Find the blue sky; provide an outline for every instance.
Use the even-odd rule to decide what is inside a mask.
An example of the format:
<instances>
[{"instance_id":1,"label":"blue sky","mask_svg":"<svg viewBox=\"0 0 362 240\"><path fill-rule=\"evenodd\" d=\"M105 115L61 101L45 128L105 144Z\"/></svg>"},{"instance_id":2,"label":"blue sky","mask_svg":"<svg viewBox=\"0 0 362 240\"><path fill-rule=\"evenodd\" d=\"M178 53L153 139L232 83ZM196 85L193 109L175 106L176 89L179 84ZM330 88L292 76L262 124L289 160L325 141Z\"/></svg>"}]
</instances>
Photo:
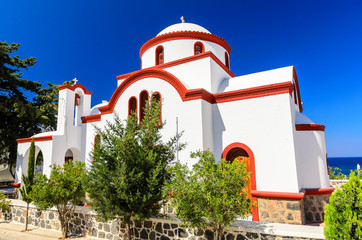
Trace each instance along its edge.
<instances>
[{"instance_id":1,"label":"blue sky","mask_svg":"<svg viewBox=\"0 0 362 240\"><path fill-rule=\"evenodd\" d=\"M259 0L249 1L240 0L208 1L122 1L118 0L88 1L73 0L53 1L8 0L2 1L0 19L0 41L22 43L18 53L22 58L34 56L39 62L24 73L24 78L44 83L50 82L59 84L75 77L88 89L93 91L92 106L103 100L109 100L116 87L116 76L140 69L139 50L142 44L168 26L179 22L182 15L187 22L199 24L214 34L224 38L231 46L230 65L236 76L293 65L296 67L305 114L316 123L326 125L326 143L329 156L362 156L362 1L313 1L305 0L281 1Z\"/></svg>"}]
</instances>

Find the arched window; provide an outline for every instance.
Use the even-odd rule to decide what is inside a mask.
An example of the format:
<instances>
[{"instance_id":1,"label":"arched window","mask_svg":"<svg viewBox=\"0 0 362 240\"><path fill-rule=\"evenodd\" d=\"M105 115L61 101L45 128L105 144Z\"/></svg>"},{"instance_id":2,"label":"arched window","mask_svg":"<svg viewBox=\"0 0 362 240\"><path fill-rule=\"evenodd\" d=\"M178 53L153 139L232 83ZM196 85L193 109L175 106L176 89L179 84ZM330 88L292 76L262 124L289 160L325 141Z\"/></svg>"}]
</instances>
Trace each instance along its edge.
<instances>
[{"instance_id":1,"label":"arched window","mask_svg":"<svg viewBox=\"0 0 362 240\"><path fill-rule=\"evenodd\" d=\"M129 100L128 113L129 116L135 114L137 114L137 99L135 97L131 97Z\"/></svg>"},{"instance_id":2,"label":"arched window","mask_svg":"<svg viewBox=\"0 0 362 240\"><path fill-rule=\"evenodd\" d=\"M149 95L147 91L145 90L140 93L140 108L139 106L140 112L140 117L139 122L141 123L145 115L145 110L147 102L149 99Z\"/></svg>"},{"instance_id":3,"label":"arched window","mask_svg":"<svg viewBox=\"0 0 362 240\"><path fill-rule=\"evenodd\" d=\"M152 102L159 102L160 104L159 120L159 125L163 124L162 123L162 109L161 96L159 92L156 92L152 94Z\"/></svg>"},{"instance_id":4,"label":"arched window","mask_svg":"<svg viewBox=\"0 0 362 240\"><path fill-rule=\"evenodd\" d=\"M204 52L204 47L202 43L200 42L196 42L194 45L194 55L196 55L200 54Z\"/></svg>"},{"instance_id":5,"label":"arched window","mask_svg":"<svg viewBox=\"0 0 362 240\"><path fill-rule=\"evenodd\" d=\"M225 53L225 65L229 70L230 68L229 61L229 57L226 51Z\"/></svg>"},{"instance_id":6,"label":"arched window","mask_svg":"<svg viewBox=\"0 0 362 240\"><path fill-rule=\"evenodd\" d=\"M164 63L164 50L162 46L158 46L156 49L156 55L155 53L156 59L156 65L159 65Z\"/></svg>"},{"instance_id":7,"label":"arched window","mask_svg":"<svg viewBox=\"0 0 362 240\"><path fill-rule=\"evenodd\" d=\"M75 101L74 106L79 106L80 102L80 96L77 94L75 94Z\"/></svg>"}]
</instances>

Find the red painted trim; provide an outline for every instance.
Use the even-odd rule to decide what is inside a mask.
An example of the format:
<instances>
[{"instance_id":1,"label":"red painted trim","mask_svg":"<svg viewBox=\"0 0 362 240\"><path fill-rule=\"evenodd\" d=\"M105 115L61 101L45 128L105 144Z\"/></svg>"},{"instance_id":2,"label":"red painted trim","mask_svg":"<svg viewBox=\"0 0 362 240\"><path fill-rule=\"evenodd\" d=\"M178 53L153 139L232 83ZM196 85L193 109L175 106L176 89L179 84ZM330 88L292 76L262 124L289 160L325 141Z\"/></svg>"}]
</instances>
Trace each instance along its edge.
<instances>
[{"instance_id":1,"label":"red painted trim","mask_svg":"<svg viewBox=\"0 0 362 240\"><path fill-rule=\"evenodd\" d=\"M155 69L143 69L145 70L138 71L132 74L119 85L113 94L107 106L98 107L102 114L111 113L112 113L115 105L122 93L131 85L135 82L142 79L147 78L157 78L162 79L169 83L176 89L182 99L184 97L186 90L185 86L173 75L170 73L163 70Z\"/></svg>"},{"instance_id":2,"label":"red painted trim","mask_svg":"<svg viewBox=\"0 0 362 240\"><path fill-rule=\"evenodd\" d=\"M77 84L73 85L62 85L58 87L59 90L68 89L73 91L77 88L81 88L84 92L84 94L88 94L86 95L92 94L92 91L87 90L82 84Z\"/></svg>"},{"instance_id":3,"label":"red painted trim","mask_svg":"<svg viewBox=\"0 0 362 240\"><path fill-rule=\"evenodd\" d=\"M200 88L198 89L191 89L186 91L184 96L183 101L187 101L199 99L202 99L210 103L215 103L214 99L213 94L212 94L204 89Z\"/></svg>"},{"instance_id":4,"label":"red painted trim","mask_svg":"<svg viewBox=\"0 0 362 240\"><path fill-rule=\"evenodd\" d=\"M160 65L165 63L165 56L164 47L161 45L159 46L155 49L155 65ZM162 62L160 64L160 55L162 54L162 58L163 58ZM159 52L162 48L162 52L161 54Z\"/></svg>"},{"instance_id":5,"label":"red painted trim","mask_svg":"<svg viewBox=\"0 0 362 240\"><path fill-rule=\"evenodd\" d=\"M208 33L201 32L187 31L181 31L179 32L173 32L160 35L153 38L144 43L140 50L139 54L141 58L145 51L154 46L164 42L169 41L187 39L203 40L215 43L223 47L230 55L231 49L228 43L223 39L215 35Z\"/></svg>"},{"instance_id":6,"label":"red painted trim","mask_svg":"<svg viewBox=\"0 0 362 240\"><path fill-rule=\"evenodd\" d=\"M305 195L319 195L326 194L330 194L336 189L333 187L327 187L327 188L311 189L303 189L305 193Z\"/></svg>"},{"instance_id":7,"label":"red painted trim","mask_svg":"<svg viewBox=\"0 0 362 240\"><path fill-rule=\"evenodd\" d=\"M93 115L90 115L81 117L82 123L89 123L99 121L101 120L101 114L97 114Z\"/></svg>"},{"instance_id":8,"label":"red painted trim","mask_svg":"<svg viewBox=\"0 0 362 240\"><path fill-rule=\"evenodd\" d=\"M302 105L300 92L299 87L298 79L295 68L294 67L293 65L293 77L295 81L297 91L299 108L299 112L303 113L301 112L303 112L303 108Z\"/></svg>"},{"instance_id":9,"label":"red painted trim","mask_svg":"<svg viewBox=\"0 0 362 240\"><path fill-rule=\"evenodd\" d=\"M162 69L171 67L190 62L198 60L209 57L211 58L232 77L236 77L235 73L230 72L232 71L226 67L225 64L220 61L212 52L208 51L201 54L195 55L181 59L166 63L151 67L144 69L138 70L130 73L124 74L117 76L117 80L121 80L126 78L136 73L144 70L157 69Z\"/></svg>"},{"instance_id":10,"label":"red painted trim","mask_svg":"<svg viewBox=\"0 0 362 240\"><path fill-rule=\"evenodd\" d=\"M241 148L245 150L248 153L250 162L250 169L251 173L250 177L251 183L251 193L253 193L253 191L256 191L256 179L255 162L255 158L253 153L251 149L246 145L242 143L238 142L230 144L224 149L224 150L222 154L222 158L226 159L227 154L233 149L236 148ZM252 215L253 221L259 221L259 219L258 206L256 205L257 206L253 208ZM258 201L257 200L257 198L252 195L252 202Z\"/></svg>"},{"instance_id":11,"label":"red painted trim","mask_svg":"<svg viewBox=\"0 0 362 240\"><path fill-rule=\"evenodd\" d=\"M230 69L229 58L229 54L228 56L227 52L225 52L225 66L229 69Z\"/></svg>"},{"instance_id":12,"label":"red painted trim","mask_svg":"<svg viewBox=\"0 0 362 240\"><path fill-rule=\"evenodd\" d=\"M20 188L21 184L22 183L11 183L10 185L13 187Z\"/></svg>"},{"instance_id":13,"label":"red painted trim","mask_svg":"<svg viewBox=\"0 0 362 240\"><path fill-rule=\"evenodd\" d=\"M42 136L40 137L34 137L34 142L36 142L47 141L52 140L52 136ZM15 140L18 142L16 143L22 143L31 142L32 138L21 138L23 139L19 139Z\"/></svg>"},{"instance_id":14,"label":"red painted trim","mask_svg":"<svg viewBox=\"0 0 362 240\"><path fill-rule=\"evenodd\" d=\"M279 83L261 86L244 89L232 91L221 93L217 93L213 95L216 103L219 103L233 101L247 99L251 98L255 98L267 96L287 93L291 93L293 91L293 87L291 82L282 82L284 83Z\"/></svg>"},{"instance_id":15,"label":"red painted trim","mask_svg":"<svg viewBox=\"0 0 362 240\"><path fill-rule=\"evenodd\" d=\"M280 192L261 191L252 190L252 196L254 197L269 198L286 199L295 200L299 200L303 199L305 194L303 192L299 193Z\"/></svg>"},{"instance_id":16,"label":"red painted trim","mask_svg":"<svg viewBox=\"0 0 362 240\"><path fill-rule=\"evenodd\" d=\"M296 124L295 126L297 131L323 131L325 130L325 126L320 124Z\"/></svg>"}]
</instances>

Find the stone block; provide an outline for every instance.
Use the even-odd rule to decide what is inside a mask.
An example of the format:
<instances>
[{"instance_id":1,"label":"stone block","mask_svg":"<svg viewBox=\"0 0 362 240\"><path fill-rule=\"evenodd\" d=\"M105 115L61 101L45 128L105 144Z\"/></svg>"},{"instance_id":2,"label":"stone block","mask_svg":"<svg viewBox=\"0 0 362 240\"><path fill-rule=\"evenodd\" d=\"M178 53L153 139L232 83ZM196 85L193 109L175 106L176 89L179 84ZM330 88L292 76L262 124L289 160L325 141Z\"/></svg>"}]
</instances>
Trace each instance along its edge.
<instances>
[{"instance_id":1,"label":"stone block","mask_svg":"<svg viewBox=\"0 0 362 240\"><path fill-rule=\"evenodd\" d=\"M113 237L114 236L110 233L107 233L106 238L107 239L111 240Z\"/></svg>"},{"instance_id":2,"label":"stone block","mask_svg":"<svg viewBox=\"0 0 362 240\"><path fill-rule=\"evenodd\" d=\"M104 231L108 233L109 231L110 233L110 225L108 224L104 224L103 229Z\"/></svg>"},{"instance_id":3,"label":"stone block","mask_svg":"<svg viewBox=\"0 0 362 240\"><path fill-rule=\"evenodd\" d=\"M140 233L140 238L143 239L147 240L148 238L148 234L146 230L144 228Z\"/></svg>"},{"instance_id":4,"label":"stone block","mask_svg":"<svg viewBox=\"0 0 362 240\"><path fill-rule=\"evenodd\" d=\"M162 229L162 223L158 222L160 223L157 223L155 228L156 232L162 233L163 232Z\"/></svg>"},{"instance_id":5,"label":"stone block","mask_svg":"<svg viewBox=\"0 0 362 240\"><path fill-rule=\"evenodd\" d=\"M146 221L148 220L144 221L144 227L147 228L152 228L152 221Z\"/></svg>"},{"instance_id":6,"label":"stone block","mask_svg":"<svg viewBox=\"0 0 362 240\"><path fill-rule=\"evenodd\" d=\"M188 235L187 231L181 228L178 228L177 233L178 231L178 237L183 238L189 237L188 236Z\"/></svg>"}]
</instances>

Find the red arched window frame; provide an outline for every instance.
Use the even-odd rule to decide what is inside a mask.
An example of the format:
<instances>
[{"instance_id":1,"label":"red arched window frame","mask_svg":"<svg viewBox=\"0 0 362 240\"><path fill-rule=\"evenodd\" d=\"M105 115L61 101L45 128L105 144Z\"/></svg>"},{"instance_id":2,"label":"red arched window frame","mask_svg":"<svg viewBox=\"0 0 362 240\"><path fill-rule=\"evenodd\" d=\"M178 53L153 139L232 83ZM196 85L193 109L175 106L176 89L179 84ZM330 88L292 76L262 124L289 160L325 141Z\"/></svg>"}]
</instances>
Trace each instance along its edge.
<instances>
[{"instance_id":1,"label":"red arched window frame","mask_svg":"<svg viewBox=\"0 0 362 240\"><path fill-rule=\"evenodd\" d=\"M162 47L161 45L157 47L156 50L156 55L155 53L156 59L156 65L159 65L164 63L164 50L163 45Z\"/></svg>"},{"instance_id":2,"label":"red arched window frame","mask_svg":"<svg viewBox=\"0 0 362 240\"><path fill-rule=\"evenodd\" d=\"M160 102L160 109L159 122L160 127L162 123L162 109L161 94L158 92L154 92L152 95L152 101L156 101Z\"/></svg>"},{"instance_id":3,"label":"red arched window frame","mask_svg":"<svg viewBox=\"0 0 362 240\"><path fill-rule=\"evenodd\" d=\"M74 106L79 106L80 102L80 95L76 94L75 95L75 99Z\"/></svg>"},{"instance_id":4,"label":"red arched window frame","mask_svg":"<svg viewBox=\"0 0 362 240\"><path fill-rule=\"evenodd\" d=\"M139 122L141 123L145 115L145 108L147 103L149 99L149 93L145 90L143 90L140 94L140 98L139 96L140 102L139 110L140 112L140 117Z\"/></svg>"},{"instance_id":5,"label":"red arched window frame","mask_svg":"<svg viewBox=\"0 0 362 240\"><path fill-rule=\"evenodd\" d=\"M200 54L204 52L204 45L200 42L196 42L194 45L194 55L196 55Z\"/></svg>"},{"instance_id":6,"label":"red arched window frame","mask_svg":"<svg viewBox=\"0 0 362 240\"><path fill-rule=\"evenodd\" d=\"M229 69L230 69L229 60L229 54L228 56L227 52L225 52L225 66Z\"/></svg>"},{"instance_id":7,"label":"red arched window frame","mask_svg":"<svg viewBox=\"0 0 362 240\"><path fill-rule=\"evenodd\" d=\"M132 97L129 99L128 108L128 114L129 116L133 114L137 114L137 101L136 97Z\"/></svg>"}]
</instances>

